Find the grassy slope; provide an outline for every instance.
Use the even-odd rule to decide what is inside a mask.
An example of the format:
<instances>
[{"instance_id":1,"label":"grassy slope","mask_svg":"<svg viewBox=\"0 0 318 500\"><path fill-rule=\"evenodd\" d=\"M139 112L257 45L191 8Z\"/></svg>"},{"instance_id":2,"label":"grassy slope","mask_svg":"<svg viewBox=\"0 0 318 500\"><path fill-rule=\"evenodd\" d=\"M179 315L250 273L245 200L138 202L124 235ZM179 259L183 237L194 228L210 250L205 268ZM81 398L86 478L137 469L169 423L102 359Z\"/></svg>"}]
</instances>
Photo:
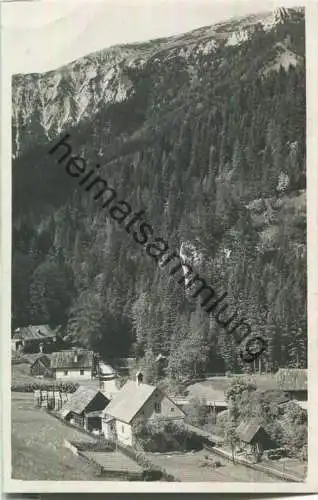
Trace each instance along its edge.
<instances>
[{"instance_id":1,"label":"grassy slope","mask_svg":"<svg viewBox=\"0 0 318 500\"><path fill-rule=\"evenodd\" d=\"M12 375L11 383L14 384L35 383L37 383L42 380L37 378L30 375L30 365L26 363L22 363L20 364L12 364L11 367L11 377Z\"/></svg>"},{"instance_id":2,"label":"grassy slope","mask_svg":"<svg viewBox=\"0 0 318 500\"><path fill-rule=\"evenodd\" d=\"M65 426L53 417L43 411L33 407L33 394L12 393L12 475L13 479L34 480L98 480L96 469L89 465L80 458L75 457L63 444L64 438L70 440L80 440L89 439L76 430Z\"/></svg>"},{"instance_id":3,"label":"grassy slope","mask_svg":"<svg viewBox=\"0 0 318 500\"><path fill-rule=\"evenodd\" d=\"M210 400L224 400L226 390L229 385L234 378L235 377L211 377L210 379L187 386L188 397L196 397L200 399L203 398ZM255 374L251 376L243 376L252 382L254 382L257 388L264 390L268 390L277 388L274 375L270 374L260 375ZM241 374L240 377L243 377Z\"/></svg>"}]
</instances>

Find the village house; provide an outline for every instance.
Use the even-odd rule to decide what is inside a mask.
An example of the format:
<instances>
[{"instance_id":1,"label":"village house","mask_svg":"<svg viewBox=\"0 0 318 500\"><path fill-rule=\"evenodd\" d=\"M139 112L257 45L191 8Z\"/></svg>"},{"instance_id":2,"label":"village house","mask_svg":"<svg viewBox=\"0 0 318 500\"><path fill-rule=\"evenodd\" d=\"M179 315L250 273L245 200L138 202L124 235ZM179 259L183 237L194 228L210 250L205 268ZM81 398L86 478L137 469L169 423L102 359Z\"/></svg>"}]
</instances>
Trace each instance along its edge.
<instances>
[{"instance_id":1,"label":"village house","mask_svg":"<svg viewBox=\"0 0 318 500\"><path fill-rule=\"evenodd\" d=\"M72 424L78 425L91 432L100 432L102 428L101 420L102 414L101 412L106 408L110 401L100 390L92 388L80 386L76 391L64 405L60 411L61 417Z\"/></svg>"},{"instance_id":2,"label":"village house","mask_svg":"<svg viewBox=\"0 0 318 500\"><path fill-rule=\"evenodd\" d=\"M128 381L113 398L110 403L103 412L102 423L103 432L106 438L111 440L115 440L124 445L133 446L133 428L138 423L147 421L154 418L160 418L166 420L181 420L185 419L185 414L172 400L161 391L157 387L143 383L143 374L139 371L136 376L136 381Z\"/></svg>"},{"instance_id":3,"label":"village house","mask_svg":"<svg viewBox=\"0 0 318 500\"><path fill-rule=\"evenodd\" d=\"M72 349L52 353L51 358L51 368L56 379L69 380L89 380L95 378L97 374L97 361L93 351L77 349Z\"/></svg>"},{"instance_id":4,"label":"village house","mask_svg":"<svg viewBox=\"0 0 318 500\"><path fill-rule=\"evenodd\" d=\"M276 375L276 379L278 388L288 394L289 398L297 402L307 402L308 395L307 392L307 369L300 369L296 368L294 369L279 369Z\"/></svg>"},{"instance_id":5,"label":"village house","mask_svg":"<svg viewBox=\"0 0 318 500\"><path fill-rule=\"evenodd\" d=\"M31 352L41 352L47 348L52 346L56 340L56 333L47 325L28 325L30 326L20 327L15 329L12 334L11 343L11 347L12 351L23 350Z\"/></svg>"},{"instance_id":6,"label":"village house","mask_svg":"<svg viewBox=\"0 0 318 500\"><path fill-rule=\"evenodd\" d=\"M237 437L239 438L240 443L240 447L249 454L260 457L264 450L274 448L277 446L271 439L263 427L259 423L256 419L252 419L248 421L242 421L239 425L236 430Z\"/></svg>"}]
</instances>

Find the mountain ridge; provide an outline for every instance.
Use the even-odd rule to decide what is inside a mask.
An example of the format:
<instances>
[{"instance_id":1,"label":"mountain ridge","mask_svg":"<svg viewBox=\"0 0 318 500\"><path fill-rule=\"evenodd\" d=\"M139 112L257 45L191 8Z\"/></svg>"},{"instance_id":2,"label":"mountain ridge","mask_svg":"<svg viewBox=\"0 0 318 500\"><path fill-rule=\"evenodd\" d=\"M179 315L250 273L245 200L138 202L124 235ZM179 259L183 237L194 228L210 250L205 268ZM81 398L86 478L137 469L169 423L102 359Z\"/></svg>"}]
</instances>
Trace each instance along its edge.
<instances>
[{"instance_id":1,"label":"mountain ridge","mask_svg":"<svg viewBox=\"0 0 318 500\"><path fill-rule=\"evenodd\" d=\"M132 44L116 45L85 56L60 67L55 70L42 73L20 74L14 75L12 80L13 96L13 122L14 138L13 156L18 156L20 152L20 128L26 127L32 120L36 120L44 136L50 140L67 127L74 126L98 112L102 106L127 100L134 91L134 87L125 70L131 68L141 69L151 60L157 63L161 56L165 60L165 51L171 58L180 57L187 61L193 55L214 53L220 44L234 44L246 41L251 31L255 30L255 20L268 30L272 29L279 22L276 12L268 13L242 17L240 21L236 19L228 22L221 22L211 26L204 27L179 35ZM232 36L243 31L242 40L234 40ZM189 64L187 72L195 74L194 65Z\"/></svg>"},{"instance_id":2,"label":"mountain ridge","mask_svg":"<svg viewBox=\"0 0 318 500\"><path fill-rule=\"evenodd\" d=\"M176 44L155 55L153 43L142 45L152 56L136 65L135 52L130 44L123 55L118 48L113 59L102 64L92 55L71 64L73 73L62 77L53 72L52 80L22 76L14 80L13 106L13 322L17 327L27 323L59 325L75 342L111 356L133 353L146 367L146 376L152 378L156 373L154 359L162 350L168 360L167 375L172 379L206 370L248 370L238 359L235 344L194 304L190 304L185 294L147 259L96 204L91 194L86 192L47 154L53 142L67 132L75 155L83 156L92 166L100 164L100 176L137 210L143 210L157 234L166 239L176 251L192 248L192 255L199 257L198 272L211 284L218 283L228 294L229 302L247 317L255 333L265 335L269 345L261 367L271 370L278 365L306 364L306 156L305 127L306 119L304 13L298 9L269 16L266 29L253 19L247 38L231 38L243 21L232 21L216 27L222 39L216 44L208 37L202 46L201 35L211 28L198 28L199 40L192 34L180 35L188 51Z\"/></svg>"}]
</instances>

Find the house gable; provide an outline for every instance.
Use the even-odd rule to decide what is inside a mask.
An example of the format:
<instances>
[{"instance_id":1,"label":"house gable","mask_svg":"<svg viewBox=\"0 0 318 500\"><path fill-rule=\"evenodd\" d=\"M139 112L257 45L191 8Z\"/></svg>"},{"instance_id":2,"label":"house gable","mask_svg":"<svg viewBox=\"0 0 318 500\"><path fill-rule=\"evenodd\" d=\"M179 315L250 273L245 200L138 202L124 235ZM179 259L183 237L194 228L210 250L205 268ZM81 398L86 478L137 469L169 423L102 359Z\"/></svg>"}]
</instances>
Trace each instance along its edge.
<instances>
[{"instance_id":1,"label":"house gable","mask_svg":"<svg viewBox=\"0 0 318 500\"><path fill-rule=\"evenodd\" d=\"M168 397L159 390L157 388L154 393L150 397L136 415L131 423L135 424L140 421L152 419L156 418L167 419L184 419L185 415L183 411Z\"/></svg>"},{"instance_id":2,"label":"house gable","mask_svg":"<svg viewBox=\"0 0 318 500\"><path fill-rule=\"evenodd\" d=\"M96 395L85 408L85 413L88 413L94 411L101 411L105 409L109 403L110 400L101 392L99 391Z\"/></svg>"}]
</instances>

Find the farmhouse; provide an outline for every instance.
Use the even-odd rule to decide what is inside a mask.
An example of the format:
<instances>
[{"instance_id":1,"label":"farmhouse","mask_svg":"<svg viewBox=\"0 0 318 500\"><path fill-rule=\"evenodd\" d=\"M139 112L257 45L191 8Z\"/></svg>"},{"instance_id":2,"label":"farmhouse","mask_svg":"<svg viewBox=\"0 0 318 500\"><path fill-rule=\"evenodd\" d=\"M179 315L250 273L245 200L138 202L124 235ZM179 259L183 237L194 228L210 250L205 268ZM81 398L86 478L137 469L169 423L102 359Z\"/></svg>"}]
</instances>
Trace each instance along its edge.
<instances>
[{"instance_id":1,"label":"farmhouse","mask_svg":"<svg viewBox=\"0 0 318 500\"><path fill-rule=\"evenodd\" d=\"M131 446L133 445L133 428L137 423L154 418L159 418L167 420L179 420L185 418L185 414L173 401L160 391L157 387L143 383L143 374L139 371L136 376L136 381L128 381L114 397L110 403L103 412L102 425L103 433L107 439L116 440L120 443Z\"/></svg>"},{"instance_id":2,"label":"farmhouse","mask_svg":"<svg viewBox=\"0 0 318 500\"><path fill-rule=\"evenodd\" d=\"M81 350L78 349L74 350L66 350L52 353L51 358L51 367L56 379L71 380L78 379L85 380L89 380L94 378L96 374L96 366L97 362L93 351Z\"/></svg>"},{"instance_id":3,"label":"farmhouse","mask_svg":"<svg viewBox=\"0 0 318 500\"><path fill-rule=\"evenodd\" d=\"M86 387L80 386L76 391L64 405L60 411L61 416L67 421L85 428L86 430L93 431L101 431L101 411L104 410L110 401L100 390Z\"/></svg>"},{"instance_id":4,"label":"farmhouse","mask_svg":"<svg viewBox=\"0 0 318 500\"><path fill-rule=\"evenodd\" d=\"M279 389L287 393L290 399L297 401L303 402L307 401L307 369L279 369L276 374L276 378L277 384Z\"/></svg>"},{"instance_id":5,"label":"farmhouse","mask_svg":"<svg viewBox=\"0 0 318 500\"><path fill-rule=\"evenodd\" d=\"M52 329L47 325L30 325L28 326L16 328L12 334L11 342L11 346L12 350L16 351L21 349L26 350L30 352L41 352L46 349L49 345L51 346L56 340L56 335Z\"/></svg>"},{"instance_id":6,"label":"farmhouse","mask_svg":"<svg viewBox=\"0 0 318 500\"><path fill-rule=\"evenodd\" d=\"M241 447L250 453L257 454L262 454L264 450L272 448L276 446L262 426L258 422L256 419L253 419L249 421L242 421L237 428L236 433L240 441Z\"/></svg>"}]
</instances>

